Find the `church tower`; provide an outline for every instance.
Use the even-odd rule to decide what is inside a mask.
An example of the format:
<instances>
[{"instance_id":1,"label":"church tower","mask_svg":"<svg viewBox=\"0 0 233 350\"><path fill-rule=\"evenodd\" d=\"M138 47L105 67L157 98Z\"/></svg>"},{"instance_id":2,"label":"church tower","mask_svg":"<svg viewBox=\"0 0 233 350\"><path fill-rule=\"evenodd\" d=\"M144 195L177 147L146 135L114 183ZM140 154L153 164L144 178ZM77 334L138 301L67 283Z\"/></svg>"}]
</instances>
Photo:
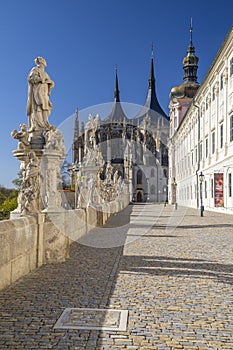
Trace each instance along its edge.
<instances>
[{"instance_id":1,"label":"church tower","mask_svg":"<svg viewBox=\"0 0 233 350\"><path fill-rule=\"evenodd\" d=\"M183 83L180 85L172 88L170 94L170 102L169 106L170 110L170 136L172 136L178 127L182 120L188 108L200 85L197 81L198 58L195 54L195 48L192 41L192 34L193 32L192 23L191 21L190 32L190 41L187 52L187 56L184 57L183 62L183 68L184 72Z\"/></svg>"},{"instance_id":2,"label":"church tower","mask_svg":"<svg viewBox=\"0 0 233 350\"><path fill-rule=\"evenodd\" d=\"M175 158L176 146L173 141L173 136L178 128L184 117L200 85L197 80L198 58L195 54L195 48L193 44L192 37L193 29L191 20L190 31L190 42L188 47L187 54L183 60L183 68L184 72L183 83L180 85L172 88L170 94L170 102L169 106L170 112L170 130L169 153L169 185L170 191L169 195L171 204L176 203L176 199L177 195L176 190L176 175L175 168L176 170Z\"/></svg>"}]
</instances>

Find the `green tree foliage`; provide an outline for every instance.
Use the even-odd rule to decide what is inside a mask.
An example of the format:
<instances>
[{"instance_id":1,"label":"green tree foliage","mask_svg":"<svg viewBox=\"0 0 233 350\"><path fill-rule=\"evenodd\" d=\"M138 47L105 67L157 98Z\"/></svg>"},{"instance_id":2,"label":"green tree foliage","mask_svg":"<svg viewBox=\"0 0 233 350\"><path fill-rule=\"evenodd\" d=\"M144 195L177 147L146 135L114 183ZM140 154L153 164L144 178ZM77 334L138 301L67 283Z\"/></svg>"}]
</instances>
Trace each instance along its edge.
<instances>
[{"instance_id":1,"label":"green tree foliage","mask_svg":"<svg viewBox=\"0 0 233 350\"><path fill-rule=\"evenodd\" d=\"M20 170L17 175L19 176L11 182L13 183L13 184L17 190L21 190L20 189L22 182L22 171Z\"/></svg>"},{"instance_id":2,"label":"green tree foliage","mask_svg":"<svg viewBox=\"0 0 233 350\"><path fill-rule=\"evenodd\" d=\"M5 200L1 206L0 213L0 217L2 220L5 219L9 219L10 215L10 212L17 208L18 203L17 202L17 197L14 197L10 199L9 198Z\"/></svg>"},{"instance_id":3,"label":"green tree foliage","mask_svg":"<svg viewBox=\"0 0 233 350\"><path fill-rule=\"evenodd\" d=\"M18 191L14 189L8 189L3 186L0 186L0 220L8 219L10 216L10 212L17 208L17 203Z\"/></svg>"}]
</instances>

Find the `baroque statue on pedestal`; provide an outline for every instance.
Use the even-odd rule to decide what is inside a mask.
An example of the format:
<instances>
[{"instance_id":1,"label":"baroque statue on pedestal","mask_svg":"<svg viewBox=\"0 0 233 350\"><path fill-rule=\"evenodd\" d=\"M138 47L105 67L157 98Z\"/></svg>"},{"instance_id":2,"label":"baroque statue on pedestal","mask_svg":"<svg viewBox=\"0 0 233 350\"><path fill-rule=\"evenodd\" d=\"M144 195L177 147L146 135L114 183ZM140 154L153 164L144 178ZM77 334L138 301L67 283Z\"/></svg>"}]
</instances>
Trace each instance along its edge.
<instances>
[{"instance_id":1,"label":"baroque statue on pedestal","mask_svg":"<svg viewBox=\"0 0 233 350\"><path fill-rule=\"evenodd\" d=\"M49 75L45 71L45 67L48 65L43 57L38 57L34 60L37 66L32 69L29 74L28 79L28 91L27 114L29 118L28 124L29 132L44 129L49 129L50 125L48 121L48 118L51 112L52 104L49 98L51 90L54 88L54 82L50 79Z\"/></svg>"}]
</instances>

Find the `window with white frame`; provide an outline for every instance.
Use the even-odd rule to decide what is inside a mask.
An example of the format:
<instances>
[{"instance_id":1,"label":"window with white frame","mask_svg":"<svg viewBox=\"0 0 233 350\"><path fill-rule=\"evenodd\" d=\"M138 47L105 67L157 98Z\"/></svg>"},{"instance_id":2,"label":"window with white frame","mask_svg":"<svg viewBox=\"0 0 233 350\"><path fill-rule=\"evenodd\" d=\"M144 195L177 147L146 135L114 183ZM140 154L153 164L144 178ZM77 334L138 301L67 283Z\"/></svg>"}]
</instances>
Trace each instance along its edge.
<instances>
[{"instance_id":1,"label":"window with white frame","mask_svg":"<svg viewBox=\"0 0 233 350\"><path fill-rule=\"evenodd\" d=\"M215 131L213 131L212 134L212 154L216 153L215 152Z\"/></svg>"},{"instance_id":2,"label":"window with white frame","mask_svg":"<svg viewBox=\"0 0 233 350\"><path fill-rule=\"evenodd\" d=\"M213 85L212 92L212 99L214 102L215 98L215 87Z\"/></svg>"},{"instance_id":3,"label":"window with white frame","mask_svg":"<svg viewBox=\"0 0 233 350\"><path fill-rule=\"evenodd\" d=\"M223 88L223 72L220 76L220 90L224 89Z\"/></svg>"},{"instance_id":4,"label":"window with white frame","mask_svg":"<svg viewBox=\"0 0 233 350\"><path fill-rule=\"evenodd\" d=\"M233 56L230 61L230 77L233 76Z\"/></svg>"},{"instance_id":5,"label":"window with white frame","mask_svg":"<svg viewBox=\"0 0 233 350\"><path fill-rule=\"evenodd\" d=\"M230 142L232 142L233 140L233 115L231 115L230 120Z\"/></svg>"},{"instance_id":6,"label":"window with white frame","mask_svg":"<svg viewBox=\"0 0 233 350\"><path fill-rule=\"evenodd\" d=\"M208 149L208 136L205 140L205 154L206 158L207 158L209 150Z\"/></svg>"},{"instance_id":7,"label":"window with white frame","mask_svg":"<svg viewBox=\"0 0 233 350\"><path fill-rule=\"evenodd\" d=\"M202 143L200 143L199 148L199 157L200 157L199 159L201 162L202 158Z\"/></svg>"},{"instance_id":8,"label":"window with white frame","mask_svg":"<svg viewBox=\"0 0 233 350\"><path fill-rule=\"evenodd\" d=\"M228 175L228 189L229 197L232 197L232 175L230 172Z\"/></svg>"},{"instance_id":9,"label":"window with white frame","mask_svg":"<svg viewBox=\"0 0 233 350\"><path fill-rule=\"evenodd\" d=\"M220 127L220 148L223 148L223 124L221 124Z\"/></svg>"}]
</instances>

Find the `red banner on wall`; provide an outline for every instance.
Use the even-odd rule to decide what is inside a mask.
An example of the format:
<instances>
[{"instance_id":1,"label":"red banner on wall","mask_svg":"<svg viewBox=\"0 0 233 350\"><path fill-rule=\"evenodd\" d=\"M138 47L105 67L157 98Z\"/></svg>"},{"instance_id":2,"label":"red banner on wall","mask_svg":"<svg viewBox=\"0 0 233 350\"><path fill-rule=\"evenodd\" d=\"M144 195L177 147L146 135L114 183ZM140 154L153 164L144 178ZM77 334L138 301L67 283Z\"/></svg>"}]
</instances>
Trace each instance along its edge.
<instances>
[{"instance_id":1,"label":"red banner on wall","mask_svg":"<svg viewBox=\"0 0 233 350\"><path fill-rule=\"evenodd\" d=\"M224 207L224 196L223 179L223 173L216 173L218 174L214 174L214 193L215 203L215 207Z\"/></svg>"}]
</instances>

